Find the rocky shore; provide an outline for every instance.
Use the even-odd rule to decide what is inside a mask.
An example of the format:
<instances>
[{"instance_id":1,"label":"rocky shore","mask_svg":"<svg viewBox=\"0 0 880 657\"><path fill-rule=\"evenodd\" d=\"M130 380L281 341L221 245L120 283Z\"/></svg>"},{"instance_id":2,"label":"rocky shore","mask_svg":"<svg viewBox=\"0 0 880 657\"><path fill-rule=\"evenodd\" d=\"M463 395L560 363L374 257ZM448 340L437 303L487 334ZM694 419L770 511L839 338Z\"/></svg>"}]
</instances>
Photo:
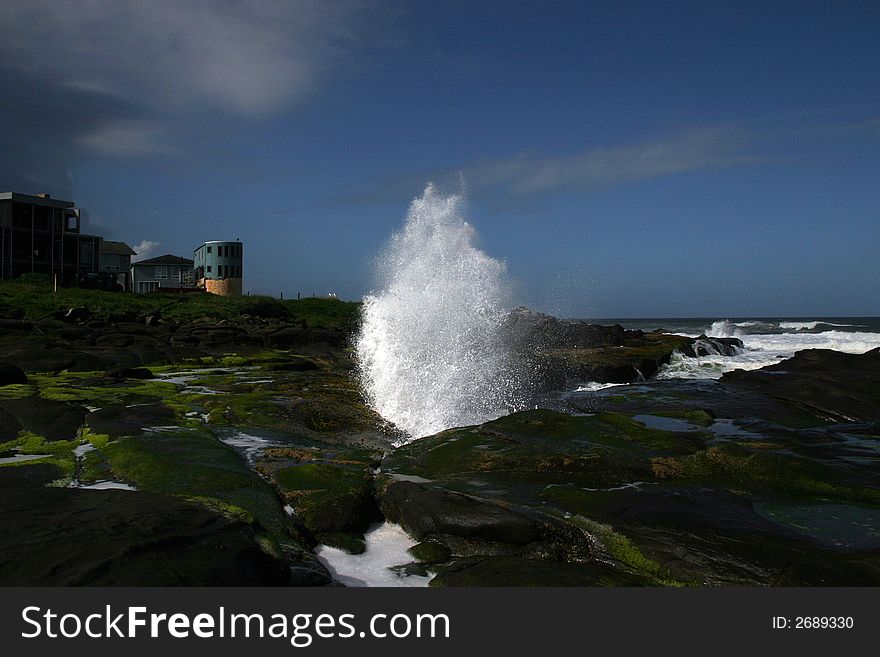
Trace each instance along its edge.
<instances>
[{"instance_id":1,"label":"rocky shore","mask_svg":"<svg viewBox=\"0 0 880 657\"><path fill-rule=\"evenodd\" d=\"M522 309L510 315L509 341L538 376L544 393L584 381L631 382L635 385L557 397L557 403L475 426L456 428L395 448L399 435L363 404L348 346L356 305L327 300L296 316L296 306L183 318L179 309L110 317L85 304L36 317L0 295L0 585L327 585L334 580L313 552L320 543L356 553L364 550L364 531L382 518L401 525L416 541L410 571L432 575L431 585L877 585L880 581L880 477L876 467L880 427L880 349L858 356L810 350L764 371L738 372L699 385L650 380L675 351L686 354L742 348L736 339L689 338L563 321Z\"/></svg>"},{"instance_id":2,"label":"rocky shore","mask_svg":"<svg viewBox=\"0 0 880 657\"><path fill-rule=\"evenodd\" d=\"M669 362L674 352L692 357L710 354L731 355L744 346L739 338L710 338L704 335L696 338L672 334L659 330L648 333L640 330L627 330L618 325L604 326L577 320L561 320L523 307L510 312L505 331L508 341L525 362L530 375L538 379L542 387L552 390L562 390L587 381L603 383L631 383L652 377L661 367Z\"/></svg>"}]
</instances>

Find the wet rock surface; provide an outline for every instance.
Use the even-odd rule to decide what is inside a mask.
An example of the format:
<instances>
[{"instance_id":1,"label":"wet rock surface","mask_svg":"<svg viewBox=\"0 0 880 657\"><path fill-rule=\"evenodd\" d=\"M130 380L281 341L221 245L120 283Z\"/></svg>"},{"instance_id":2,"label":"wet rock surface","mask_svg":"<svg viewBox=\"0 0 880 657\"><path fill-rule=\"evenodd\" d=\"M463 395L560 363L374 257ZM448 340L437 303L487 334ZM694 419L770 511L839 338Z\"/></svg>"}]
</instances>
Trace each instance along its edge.
<instances>
[{"instance_id":1,"label":"wet rock surface","mask_svg":"<svg viewBox=\"0 0 880 657\"><path fill-rule=\"evenodd\" d=\"M877 585L880 581L880 438L875 392L880 375L874 351L861 356L803 353L764 372L737 373L720 381L661 381L569 395L557 410L529 410L474 427L455 429L405 445L386 457L381 470L397 485L431 490L436 500L452 494L470 496L476 505L491 504L557 520L581 531L560 537L569 550L542 553L539 564L519 561L535 557L484 545L476 549L452 536L423 533L449 550L449 561L435 568L434 585L524 585L532 581L526 573L545 573L537 579L562 584L565 580L609 584L642 583L673 585ZM425 520L418 504L396 506L400 524L418 529ZM844 414L859 420L840 422Z\"/></svg>"},{"instance_id":2,"label":"wet rock surface","mask_svg":"<svg viewBox=\"0 0 880 657\"><path fill-rule=\"evenodd\" d=\"M381 517L373 492L371 470L390 443L379 420L364 407L345 354L331 345L343 342L341 330L298 327L302 354L266 349L263 336L283 330L285 321L244 319L237 323L165 324L155 312L142 321L95 320L80 312L63 313L30 326L15 324L18 333L0 339L0 351L11 356L0 398L0 476L4 519L0 581L5 584L98 585L327 585L332 579L311 550L318 540L335 540L356 548L368 524ZM329 491L299 475L320 461ZM360 469L360 484L350 490L338 485L338 473ZM259 473L256 464L266 444L287 451L266 456ZM291 455L303 448L312 455L304 460ZM313 455L318 448L327 449L326 459ZM284 511L286 502L297 506L292 515ZM261 441L257 451L247 440ZM272 478L276 468L286 476Z\"/></svg>"},{"instance_id":3,"label":"wet rock surface","mask_svg":"<svg viewBox=\"0 0 880 657\"><path fill-rule=\"evenodd\" d=\"M245 523L170 496L109 490L74 491L46 486L59 474L50 466L7 468L0 477L0 571L3 585L52 586L273 586L288 585L292 576L283 559L272 557L256 545L252 528Z\"/></svg>"},{"instance_id":4,"label":"wet rock surface","mask_svg":"<svg viewBox=\"0 0 880 657\"><path fill-rule=\"evenodd\" d=\"M814 349L801 351L791 358L775 365L748 372L739 370L723 375L723 383L742 389L754 391L802 408L806 411L830 421L870 420L880 418L880 347L861 355Z\"/></svg>"},{"instance_id":5,"label":"wet rock surface","mask_svg":"<svg viewBox=\"0 0 880 657\"><path fill-rule=\"evenodd\" d=\"M0 399L0 409L7 418L7 432L11 426L15 431L26 431L43 436L48 440L65 440L76 434L77 430L83 423L88 410L80 405L34 397L26 397L17 399Z\"/></svg>"},{"instance_id":6,"label":"wet rock surface","mask_svg":"<svg viewBox=\"0 0 880 657\"><path fill-rule=\"evenodd\" d=\"M7 363L0 363L0 386L3 386L17 384L23 384L27 383L27 378L24 372L19 368L14 365Z\"/></svg>"},{"instance_id":7,"label":"wet rock surface","mask_svg":"<svg viewBox=\"0 0 880 657\"><path fill-rule=\"evenodd\" d=\"M142 316L99 317L78 312L28 322L8 315L1 326L0 360L11 364L9 384L0 386L0 477L0 584L321 585L332 581L312 550L319 542L358 554L370 523L383 519L401 524L419 544L410 551L417 570L434 574L433 585L863 585L880 583L879 350L862 356L810 351L765 370L725 375L720 381L651 381L651 375L677 351L690 356L740 349L737 339L692 338L567 322L524 311L512 315L508 338L540 379L542 391L558 391L584 380L631 383L600 391L547 396L545 407L521 412L476 426L456 428L395 448L402 436L364 405L342 330L293 325L271 317L216 321L166 321L158 310ZM129 490L84 490L92 484L109 484Z\"/></svg>"},{"instance_id":8,"label":"wet rock surface","mask_svg":"<svg viewBox=\"0 0 880 657\"><path fill-rule=\"evenodd\" d=\"M592 324L579 320L562 320L520 307L509 314L504 330L505 338L540 388L547 390L561 390L585 381L608 383L630 383L650 378L664 365L668 363L675 352L688 356L704 355L709 353L731 355L744 346L739 338L710 338L704 335L694 338L655 331L628 330L618 325L608 326Z\"/></svg>"}]
</instances>

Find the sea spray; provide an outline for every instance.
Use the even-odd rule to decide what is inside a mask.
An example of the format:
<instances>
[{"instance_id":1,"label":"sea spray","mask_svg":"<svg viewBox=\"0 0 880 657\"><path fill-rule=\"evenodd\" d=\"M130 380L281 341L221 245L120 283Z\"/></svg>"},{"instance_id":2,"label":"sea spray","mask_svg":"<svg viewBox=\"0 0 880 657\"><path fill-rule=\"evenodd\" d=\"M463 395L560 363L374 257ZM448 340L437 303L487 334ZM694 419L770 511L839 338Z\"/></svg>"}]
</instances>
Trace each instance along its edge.
<instances>
[{"instance_id":1,"label":"sea spray","mask_svg":"<svg viewBox=\"0 0 880 657\"><path fill-rule=\"evenodd\" d=\"M364 300L361 330L355 343L362 385L369 403L376 411L412 438L423 437L451 427L479 423L501 416L520 406L520 376L503 338L503 324L507 314L509 290L504 265L475 247L475 231L462 217L462 199L459 195L442 196L429 184L422 197L412 201L403 229L394 235L378 262L379 291Z\"/></svg>"}]
</instances>

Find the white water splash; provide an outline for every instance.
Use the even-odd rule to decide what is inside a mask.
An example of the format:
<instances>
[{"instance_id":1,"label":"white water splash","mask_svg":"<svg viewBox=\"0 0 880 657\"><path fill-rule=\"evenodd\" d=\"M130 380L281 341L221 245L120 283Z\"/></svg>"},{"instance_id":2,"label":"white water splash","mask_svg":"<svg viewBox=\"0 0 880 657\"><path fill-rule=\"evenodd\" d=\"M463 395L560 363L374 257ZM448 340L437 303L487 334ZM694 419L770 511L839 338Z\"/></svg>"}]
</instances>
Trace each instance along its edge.
<instances>
[{"instance_id":1,"label":"white water splash","mask_svg":"<svg viewBox=\"0 0 880 657\"><path fill-rule=\"evenodd\" d=\"M342 550L321 544L316 550L317 557L328 569L337 581L349 587L423 587L428 585L429 577L408 572L405 566L415 560L408 552L409 548L416 544L400 526L386 522L372 526L365 535L365 552L358 555L351 555Z\"/></svg>"},{"instance_id":2,"label":"white water splash","mask_svg":"<svg viewBox=\"0 0 880 657\"><path fill-rule=\"evenodd\" d=\"M519 378L503 341L502 326L507 313L508 289L504 265L475 247L475 231L462 217L462 197L441 195L429 184L422 197L412 202L403 230L394 235L379 264L380 292L364 299L362 327L356 345L363 388L374 410L414 438L430 435L451 427L479 423L505 415L519 406Z\"/></svg>"}]
</instances>

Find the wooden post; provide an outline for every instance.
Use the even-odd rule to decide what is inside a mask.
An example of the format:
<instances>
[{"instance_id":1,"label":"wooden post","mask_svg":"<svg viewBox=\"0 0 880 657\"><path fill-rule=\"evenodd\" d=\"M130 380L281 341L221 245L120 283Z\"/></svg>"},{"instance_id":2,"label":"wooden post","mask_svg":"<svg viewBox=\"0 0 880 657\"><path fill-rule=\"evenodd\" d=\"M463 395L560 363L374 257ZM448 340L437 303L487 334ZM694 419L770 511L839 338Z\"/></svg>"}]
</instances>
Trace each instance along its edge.
<instances>
[{"instance_id":1,"label":"wooden post","mask_svg":"<svg viewBox=\"0 0 880 657\"><path fill-rule=\"evenodd\" d=\"M31 244L30 248L31 256L31 273L35 272L34 271L34 240L35 218L35 204L31 204Z\"/></svg>"}]
</instances>

